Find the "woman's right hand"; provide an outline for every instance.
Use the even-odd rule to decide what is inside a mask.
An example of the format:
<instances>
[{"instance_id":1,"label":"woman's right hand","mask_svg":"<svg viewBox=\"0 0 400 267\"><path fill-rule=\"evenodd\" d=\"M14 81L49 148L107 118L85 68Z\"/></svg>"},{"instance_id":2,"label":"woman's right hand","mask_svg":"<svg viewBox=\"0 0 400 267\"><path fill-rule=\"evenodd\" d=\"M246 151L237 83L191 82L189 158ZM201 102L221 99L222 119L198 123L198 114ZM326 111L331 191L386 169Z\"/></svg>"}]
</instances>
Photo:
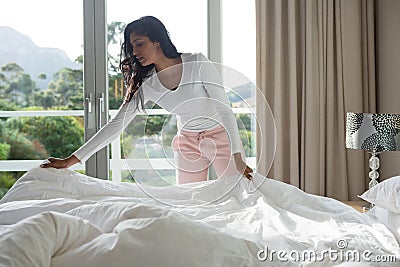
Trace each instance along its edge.
<instances>
[{"instance_id":1,"label":"woman's right hand","mask_svg":"<svg viewBox=\"0 0 400 267\"><path fill-rule=\"evenodd\" d=\"M40 167L45 168L55 168L57 169L68 168L76 163L80 162L80 160L73 155L69 157L64 159L56 158L51 157L46 160L49 162L45 163L41 163Z\"/></svg>"}]
</instances>

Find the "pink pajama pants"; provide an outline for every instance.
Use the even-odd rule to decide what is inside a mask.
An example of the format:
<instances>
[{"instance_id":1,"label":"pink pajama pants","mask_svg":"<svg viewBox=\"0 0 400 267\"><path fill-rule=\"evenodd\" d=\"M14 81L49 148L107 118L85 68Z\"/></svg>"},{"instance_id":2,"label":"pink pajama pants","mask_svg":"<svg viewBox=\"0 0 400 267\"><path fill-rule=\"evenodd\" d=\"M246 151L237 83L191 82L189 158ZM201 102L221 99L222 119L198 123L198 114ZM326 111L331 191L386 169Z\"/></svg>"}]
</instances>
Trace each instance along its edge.
<instances>
[{"instance_id":1,"label":"pink pajama pants","mask_svg":"<svg viewBox=\"0 0 400 267\"><path fill-rule=\"evenodd\" d=\"M231 154L229 139L225 130L222 126L219 126L210 130L199 132L192 132L181 130L179 134L175 136L172 142L172 146L177 170L176 175L178 184L182 184L195 182L206 181L208 176L208 170L210 165L212 164L219 179L224 176L233 176L239 174L236 168L234 160Z\"/></svg>"}]
</instances>

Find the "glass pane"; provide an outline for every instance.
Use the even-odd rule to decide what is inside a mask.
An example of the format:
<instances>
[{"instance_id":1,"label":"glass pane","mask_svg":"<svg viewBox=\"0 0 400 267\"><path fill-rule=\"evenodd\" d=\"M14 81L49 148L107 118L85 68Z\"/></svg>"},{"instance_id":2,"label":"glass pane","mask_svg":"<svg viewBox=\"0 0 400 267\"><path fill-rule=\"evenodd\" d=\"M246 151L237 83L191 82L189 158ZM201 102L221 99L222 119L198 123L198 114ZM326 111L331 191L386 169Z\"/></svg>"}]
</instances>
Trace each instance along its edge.
<instances>
[{"instance_id":1,"label":"glass pane","mask_svg":"<svg viewBox=\"0 0 400 267\"><path fill-rule=\"evenodd\" d=\"M65 157L69 155L83 143L83 77L81 60L83 55L83 5L82 0L66 0L62 1L44 0L31 1L27 0L12 0L4 4L0 10L0 77L0 160L42 160L50 156L55 157ZM8 181L18 177L33 165L28 163L16 163L10 167L0 169L0 188L5 186ZM26 167L25 171L21 169L22 165ZM18 169L18 173L9 171Z\"/></svg>"},{"instance_id":2,"label":"glass pane","mask_svg":"<svg viewBox=\"0 0 400 267\"><path fill-rule=\"evenodd\" d=\"M162 0L134 1L130 0L115 0L107 2L107 9L109 68L109 106L112 114L121 105L124 93L122 76L119 72L118 67L120 56L120 46L123 40L123 32L125 25L143 16L149 15L154 16L161 20L169 32L172 41L179 52L200 52L207 55L207 0L190 1L180 0L172 0L168 1ZM176 133L176 121L174 115L165 114L145 116L140 115L133 120L121 136L120 143L114 142L111 146L112 151L116 151L120 145L121 151L117 155L121 157L115 158L116 153L111 153L113 160L117 160L118 164L111 164L111 179L115 181L132 181L131 175L143 177L155 177L155 171L169 183L163 182L159 179L145 181L146 184L160 186L175 182L175 169L165 169L159 161L151 163L155 170L141 169L140 166L131 172L112 167L117 165L126 169L122 158L133 159L167 160L174 156L170 146L173 137ZM149 105L150 110L158 107Z\"/></svg>"},{"instance_id":3,"label":"glass pane","mask_svg":"<svg viewBox=\"0 0 400 267\"><path fill-rule=\"evenodd\" d=\"M255 81L256 77L256 32L255 9L255 0L222 0L222 22L223 64L232 68L233 68L247 77L252 81Z\"/></svg>"},{"instance_id":4,"label":"glass pane","mask_svg":"<svg viewBox=\"0 0 400 267\"><path fill-rule=\"evenodd\" d=\"M255 114L251 110L255 111L255 92L256 88L255 84L256 76L256 34L255 11L255 2L252 0L222 0L222 52L222 62L225 67L223 71L224 79L225 84L232 84L231 91L228 95L234 108L244 108L247 113L240 113L236 114L240 133L243 145L245 149L246 157L254 159L247 162L249 166L255 169L255 159L256 123Z\"/></svg>"}]
</instances>

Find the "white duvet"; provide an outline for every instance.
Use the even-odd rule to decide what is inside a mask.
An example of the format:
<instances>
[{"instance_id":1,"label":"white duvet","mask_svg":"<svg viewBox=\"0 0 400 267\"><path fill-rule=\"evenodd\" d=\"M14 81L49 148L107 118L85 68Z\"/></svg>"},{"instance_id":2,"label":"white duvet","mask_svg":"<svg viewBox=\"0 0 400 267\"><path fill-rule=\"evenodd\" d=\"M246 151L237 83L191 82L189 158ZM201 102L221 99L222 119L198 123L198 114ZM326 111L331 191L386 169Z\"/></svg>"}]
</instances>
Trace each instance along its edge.
<instances>
[{"instance_id":1,"label":"white duvet","mask_svg":"<svg viewBox=\"0 0 400 267\"><path fill-rule=\"evenodd\" d=\"M0 202L0 266L16 266L20 267L35 266L75 267L128 266L348 266L399 266L400 256L399 245L392 233L383 225L334 199L307 194L293 186L254 174L253 183L244 178L238 182L227 178L186 187L173 186L160 188L144 187L129 183L115 183L85 176L67 169L62 170L34 168L21 177Z\"/></svg>"}]
</instances>

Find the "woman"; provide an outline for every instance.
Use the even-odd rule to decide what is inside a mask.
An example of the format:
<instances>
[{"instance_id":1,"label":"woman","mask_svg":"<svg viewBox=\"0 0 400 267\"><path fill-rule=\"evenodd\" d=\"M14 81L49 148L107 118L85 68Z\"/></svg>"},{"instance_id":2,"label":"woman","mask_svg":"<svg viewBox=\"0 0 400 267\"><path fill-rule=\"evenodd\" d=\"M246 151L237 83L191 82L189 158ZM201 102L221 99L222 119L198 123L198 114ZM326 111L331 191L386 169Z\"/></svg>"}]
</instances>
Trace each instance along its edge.
<instances>
[{"instance_id":1,"label":"woman","mask_svg":"<svg viewBox=\"0 0 400 267\"><path fill-rule=\"evenodd\" d=\"M202 181L207 179L208 166L212 163L218 176L232 175L238 172L251 180L253 170L243 161L244 155L235 117L230 107L228 99L216 70L211 62L201 54L185 54L179 53L170 39L169 34L164 25L156 17L146 16L134 21L127 25L124 31L124 42L122 46L124 58L119 65L124 77L125 83L128 89L124 101L115 117L111 120L81 147L70 156L64 159L50 158L41 167L67 168L79 162L83 162L100 149L107 145L121 134L123 130L135 116L140 108L144 109L145 102L152 101L168 111L177 115L178 121L178 134L174 139L172 145L177 166L177 180L178 184Z\"/></svg>"}]
</instances>

